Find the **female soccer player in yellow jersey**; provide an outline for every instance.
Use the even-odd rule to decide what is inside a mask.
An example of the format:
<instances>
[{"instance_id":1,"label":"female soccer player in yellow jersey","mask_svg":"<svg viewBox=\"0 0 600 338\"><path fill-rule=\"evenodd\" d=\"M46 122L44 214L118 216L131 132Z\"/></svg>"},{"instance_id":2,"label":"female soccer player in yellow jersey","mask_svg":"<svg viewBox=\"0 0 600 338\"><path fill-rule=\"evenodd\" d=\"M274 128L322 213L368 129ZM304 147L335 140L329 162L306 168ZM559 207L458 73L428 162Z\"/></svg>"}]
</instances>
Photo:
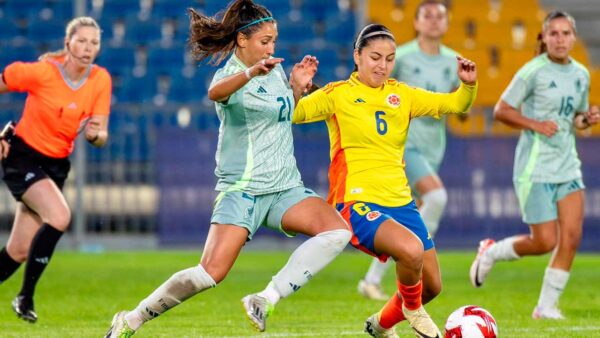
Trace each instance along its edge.
<instances>
[{"instance_id":1,"label":"female soccer player in yellow jersey","mask_svg":"<svg viewBox=\"0 0 600 338\"><path fill-rule=\"evenodd\" d=\"M384 261L391 256L396 263L398 291L379 312L368 318L365 324L365 331L374 337L397 337L393 325L406 318L419 337L441 337L439 330L422 306L441 291L441 279L434 244L412 198L404 169L403 155L410 119L422 116L440 117L444 114L465 112L470 108L476 96L476 65L469 60L457 57L459 77L462 83L456 92L449 94L434 93L411 87L390 78L395 62L395 38L384 25L373 24L365 27L359 34L354 46L355 71L348 80L331 83L300 100L293 114L293 123L325 121L328 127L331 145L331 163L329 171L330 186L328 202L335 206L351 226L353 233L351 243L356 247Z\"/></svg>"}]
</instances>

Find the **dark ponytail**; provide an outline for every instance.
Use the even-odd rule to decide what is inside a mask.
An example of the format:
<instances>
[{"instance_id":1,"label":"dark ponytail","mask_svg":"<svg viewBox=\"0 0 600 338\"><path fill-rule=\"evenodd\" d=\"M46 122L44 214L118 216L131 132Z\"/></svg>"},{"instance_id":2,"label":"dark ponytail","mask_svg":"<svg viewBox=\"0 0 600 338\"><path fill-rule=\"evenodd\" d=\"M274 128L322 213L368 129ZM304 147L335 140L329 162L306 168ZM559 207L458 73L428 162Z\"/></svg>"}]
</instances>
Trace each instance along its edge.
<instances>
[{"instance_id":1,"label":"dark ponytail","mask_svg":"<svg viewBox=\"0 0 600 338\"><path fill-rule=\"evenodd\" d=\"M188 43L191 52L196 60L201 61L210 57L210 63L217 65L227 57L236 47L237 32L249 37L266 21L273 22L271 12L264 7L255 3L251 0L235 0L225 10L220 20L216 17L210 17L197 12L193 9L188 9L190 20L190 34Z\"/></svg>"},{"instance_id":2,"label":"dark ponytail","mask_svg":"<svg viewBox=\"0 0 600 338\"><path fill-rule=\"evenodd\" d=\"M540 32L537 37L535 53L537 54L535 55L540 55L546 52L547 52L547 47L545 43L543 41L543 34L544 33Z\"/></svg>"}]
</instances>

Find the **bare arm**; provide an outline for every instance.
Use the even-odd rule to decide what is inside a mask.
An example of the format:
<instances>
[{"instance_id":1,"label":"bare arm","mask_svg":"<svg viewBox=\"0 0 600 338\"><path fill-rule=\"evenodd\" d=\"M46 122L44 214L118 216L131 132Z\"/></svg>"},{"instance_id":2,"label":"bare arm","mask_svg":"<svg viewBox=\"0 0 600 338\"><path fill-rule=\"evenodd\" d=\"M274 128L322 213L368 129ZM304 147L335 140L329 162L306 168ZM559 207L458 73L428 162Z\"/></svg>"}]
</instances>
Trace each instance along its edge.
<instances>
[{"instance_id":1,"label":"bare arm","mask_svg":"<svg viewBox=\"0 0 600 338\"><path fill-rule=\"evenodd\" d=\"M0 73L0 93L3 93L8 92L8 88L5 82L4 81L3 75L4 74Z\"/></svg>"},{"instance_id":2,"label":"bare arm","mask_svg":"<svg viewBox=\"0 0 600 338\"><path fill-rule=\"evenodd\" d=\"M548 120L544 121L539 121L523 116L520 111L511 106L503 100L499 100L494 109L494 118L514 128L521 129L531 130L549 137L553 136L558 131L558 125L553 121Z\"/></svg>"},{"instance_id":3,"label":"bare arm","mask_svg":"<svg viewBox=\"0 0 600 338\"><path fill-rule=\"evenodd\" d=\"M249 82L253 77L267 74L274 69L276 65L282 62L283 58L274 58L270 59L263 59L247 69L247 71L231 75L220 80L210 87L208 91L208 96L210 100L218 102L226 101L230 96Z\"/></svg>"}]
</instances>

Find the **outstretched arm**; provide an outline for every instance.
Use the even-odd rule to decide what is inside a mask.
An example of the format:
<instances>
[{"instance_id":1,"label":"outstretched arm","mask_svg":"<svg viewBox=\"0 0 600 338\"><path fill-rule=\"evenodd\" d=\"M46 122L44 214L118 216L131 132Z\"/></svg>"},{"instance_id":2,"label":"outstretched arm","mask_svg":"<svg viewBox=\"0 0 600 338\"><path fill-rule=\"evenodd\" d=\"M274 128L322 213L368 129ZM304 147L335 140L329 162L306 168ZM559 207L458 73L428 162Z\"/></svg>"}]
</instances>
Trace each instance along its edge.
<instances>
[{"instance_id":1,"label":"outstretched arm","mask_svg":"<svg viewBox=\"0 0 600 338\"><path fill-rule=\"evenodd\" d=\"M244 72L240 72L224 78L218 81L209 88L208 93L209 100L220 102L226 101L230 96L249 82L253 77L267 74L275 68L277 64L281 63L285 59L279 58L272 58L270 59L262 59L254 65L248 68Z\"/></svg>"}]
</instances>

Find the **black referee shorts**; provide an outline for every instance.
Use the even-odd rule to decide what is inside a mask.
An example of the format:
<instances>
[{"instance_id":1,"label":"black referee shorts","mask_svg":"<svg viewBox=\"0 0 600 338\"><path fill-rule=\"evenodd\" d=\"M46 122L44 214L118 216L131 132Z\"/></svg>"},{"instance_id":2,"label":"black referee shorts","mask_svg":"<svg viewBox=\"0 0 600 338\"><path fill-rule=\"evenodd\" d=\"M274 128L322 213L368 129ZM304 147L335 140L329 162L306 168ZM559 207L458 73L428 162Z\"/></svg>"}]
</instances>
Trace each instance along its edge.
<instances>
[{"instance_id":1,"label":"black referee shorts","mask_svg":"<svg viewBox=\"0 0 600 338\"><path fill-rule=\"evenodd\" d=\"M70 170L70 162L68 158L53 158L42 154L28 145L18 135L14 135L7 140L10 144L10 150L8 156L2 162L3 174L3 179L14 197L17 201L21 201L22 196L28 189L32 185L41 179L50 178L58 187L61 191Z\"/></svg>"}]
</instances>

